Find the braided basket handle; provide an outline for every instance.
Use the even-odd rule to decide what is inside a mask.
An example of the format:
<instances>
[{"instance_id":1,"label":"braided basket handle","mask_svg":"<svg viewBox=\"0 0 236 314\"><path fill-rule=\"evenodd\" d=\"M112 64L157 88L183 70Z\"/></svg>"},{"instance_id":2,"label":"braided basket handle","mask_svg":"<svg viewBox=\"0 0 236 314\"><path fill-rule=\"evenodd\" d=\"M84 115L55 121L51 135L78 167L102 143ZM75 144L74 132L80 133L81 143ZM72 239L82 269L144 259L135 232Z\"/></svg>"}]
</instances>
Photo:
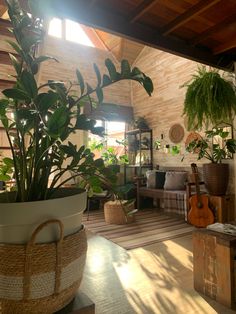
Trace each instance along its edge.
<instances>
[{"instance_id":1,"label":"braided basket handle","mask_svg":"<svg viewBox=\"0 0 236 314\"><path fill-rule=\"evenodd\" d=\"M64 236L64 227L61 221L57 219L51 219L47 221L46 221L38 226L34 231L32 234L30 239L26 246L25 259L25 267L23 285L23 298L24 300L28 300L30 296L31 286L31 265L32 253L32 249L35 244L35 241L38 234L41 230L50 224L58 224L60 233L59 238L59 239L56 243L56 260L55 279L54 294L58 294L59 292L60 285L61 265L61 246Z\"/></svg>"}]
</instances>

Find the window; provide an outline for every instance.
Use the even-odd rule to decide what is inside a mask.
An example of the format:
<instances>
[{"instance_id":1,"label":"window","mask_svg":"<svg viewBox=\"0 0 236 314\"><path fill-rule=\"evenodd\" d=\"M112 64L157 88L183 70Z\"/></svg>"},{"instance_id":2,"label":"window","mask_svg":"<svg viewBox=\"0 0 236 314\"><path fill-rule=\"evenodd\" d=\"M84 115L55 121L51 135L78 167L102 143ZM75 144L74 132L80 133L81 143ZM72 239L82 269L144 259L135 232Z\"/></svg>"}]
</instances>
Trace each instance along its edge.
<instances>
[{"instance_id":1,"label":"window","mask_svg":"<svg viewBox=\"0 0 236 314\"><path fill-rule=\"evenodd\" d=\"M65 27L66 33L65 31L66 40L67 40L78 43L84 45L92 47L94 47L94 45L87 35L86 34L82 27L77 23L73 21L69 20L66 20Z\"/></svg>"},{"instance_id":2,"label":"window","mask_svg":"<svg viewBox=\"0 0 236 314\"><path fill-rule=\"evenodd\" d=\"M124 139L125 131L125 122L107 121L97 120L96 126L102 126L105 128L105 132L106 136L103 138L93 134L89 133L89 146L94 153L95 153L95 157L97 158L101 157L103 152L108 148L112 148L112 150L117 156L118 157L124 154L125 153L125 149L124 145L120 144Z\"/></svg>"}]
</instances>

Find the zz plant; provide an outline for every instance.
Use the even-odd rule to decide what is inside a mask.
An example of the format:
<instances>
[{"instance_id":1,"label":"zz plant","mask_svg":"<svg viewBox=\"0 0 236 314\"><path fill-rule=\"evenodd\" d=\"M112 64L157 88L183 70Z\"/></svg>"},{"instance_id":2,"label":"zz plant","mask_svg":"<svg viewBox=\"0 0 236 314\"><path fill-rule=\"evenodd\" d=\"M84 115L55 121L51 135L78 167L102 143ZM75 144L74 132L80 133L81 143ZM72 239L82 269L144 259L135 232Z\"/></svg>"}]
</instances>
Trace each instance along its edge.
<instances>
[{"instance_id":1,"label":"zz plant","mask_svg":"<svg viewBox=\"0 0 236 314\"><path fill-rule=\"evenodd\" d=\"M70 135L79 130L86 130L99 135L103 134L103 128L95 127L95 121L87 118L81 110L86 101L94 105L95 97L98 104L103 102L103 89L121 80L134 80L141 84L150 96L153 90L152 80L136 67L132 69L126 60L121 61L121 68L119 72L109 58L105 60L107 74L102 75L95 63L94 68L98 82L94 88L84 81L79 69L76 70L77 84L49 80L40 86L37 81L37 75L41 63L54 58L45 55L37 56L37 46L42 40L42 20L26 13L19 5L17 1L7 1L9 15L12 25L12 31L17 41L8 41L15 51L10 57L16 73L15 78L16 82L13 88L6 89L2 92L5 97L0 100L0 119L5 130L11 150L12 158L2 158L1 162L0 179L5 181L11 178L11 171L16 182L16 201L20 202L41 200L53 197L53 193L72 178L79 177L89 185L91 190L99 191L106 180L110 185L114 178L104 164L102 159L94 159L94 155L89 148L84 146L78 147L69 140ZM77 97L72 89L77 89ZM68 174L67 178L63 180L64 174Z\"/></svg>"}]
</instances>

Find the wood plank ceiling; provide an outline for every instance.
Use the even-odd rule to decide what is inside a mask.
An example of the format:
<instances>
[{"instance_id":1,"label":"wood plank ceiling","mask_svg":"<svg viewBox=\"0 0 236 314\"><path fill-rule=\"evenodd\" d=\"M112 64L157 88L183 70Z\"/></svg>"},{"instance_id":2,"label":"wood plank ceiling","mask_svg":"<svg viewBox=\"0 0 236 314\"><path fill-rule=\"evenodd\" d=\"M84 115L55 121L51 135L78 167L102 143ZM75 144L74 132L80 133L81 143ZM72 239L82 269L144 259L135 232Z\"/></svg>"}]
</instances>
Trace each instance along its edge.
<instances>
[{"instance_id":1,"label":"wood plank ceiling","mask_svg":"<svg viewBox=\"0 0 236 314\"><path fill-rule=\"evenodd\" d=\"M197 61L217 67L232 70L232 66L236 59L236 0L118 0L69 0L65 1L61 0L46 0L47 12L53 9L53 14L62 17L68 17L86 25L124 37L141 43Z\"/></svg>"},{"instance_id":2,"label":"wood plank ceiling","mask_svg":"<svg viewBox=\"0 0 236 314\"><path fill-rule=\"evenodd\" d=\"M225 69L233 70L233 64L236 60L236 0L118 0L66 0L42 0L40 3L40 8L43 13L64 18L70 18L86 25L93 27L100 38L108 48L118 59L125 58L129 59L132 63L142 49L144 44L197 61L217 67ZM4 4L4 0L0 0L0 16L6 13L6 8ZM107 35L104 31L112 33L114 35ZM133 39L136 43L130 44ZM120 38L120 36L126 40Z\"/></svg>"}]
</instances>

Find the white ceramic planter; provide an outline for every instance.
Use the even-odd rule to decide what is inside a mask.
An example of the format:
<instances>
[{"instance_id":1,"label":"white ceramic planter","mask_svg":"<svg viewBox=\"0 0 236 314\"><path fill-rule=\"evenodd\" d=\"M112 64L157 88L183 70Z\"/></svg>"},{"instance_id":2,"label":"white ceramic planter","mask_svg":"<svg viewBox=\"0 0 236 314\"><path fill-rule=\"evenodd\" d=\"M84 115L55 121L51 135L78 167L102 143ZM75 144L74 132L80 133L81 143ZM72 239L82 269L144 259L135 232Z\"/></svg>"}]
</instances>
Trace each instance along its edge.
<instances>
[{"instance_id":1,"label":"white ceramic planter","mask_svg":"<svg viewBox=\"0 0 236 314\"><path fill-rule=\"evenodd\" d=\"M61 220L64 226L64 232L65 236L73 233L79 230L81 227L82 216L87 204L87 194L85 191L77 193L79 192L74 189L67 189L61 189L58 198L40 201L19 203L0 203L0 243L22 244L28 242L29 239L33 231L38 225L47 220L54 218ZM58 236L58 231L56 226L47 226L37 237L37 243L45 243L57 240Z\"/></svg>"}]
</instances>

